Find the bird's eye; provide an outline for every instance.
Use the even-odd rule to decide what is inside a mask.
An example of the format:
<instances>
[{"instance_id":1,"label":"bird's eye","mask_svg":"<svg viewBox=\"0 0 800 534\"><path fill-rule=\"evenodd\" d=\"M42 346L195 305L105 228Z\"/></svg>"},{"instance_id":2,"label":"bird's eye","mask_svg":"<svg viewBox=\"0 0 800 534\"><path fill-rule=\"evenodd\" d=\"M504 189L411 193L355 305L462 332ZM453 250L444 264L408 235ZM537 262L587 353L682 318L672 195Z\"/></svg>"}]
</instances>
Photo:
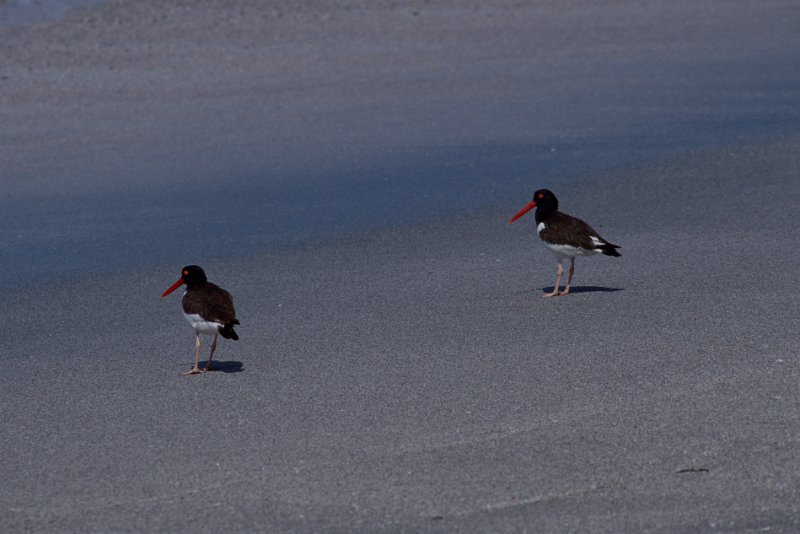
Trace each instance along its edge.
<instances>
[{"instance_id":1,"label":"bird's eye","mask_svg":"<svg viewBox=\"0 0 800 534\"><path fill-rule=\"evenodd\" d=\"M544 195L541 193L539 193L538 196L539 199L542 199Z\"/></svg>"},{"instance_id":2,"label":"bird's eye","mask_svg":"<svg viewBox=\"0 0 800 534\"><path fill-rule=\"evenodd\" d=\"M188 271L184 270L183 273L184 277L185 276L189 274Z\"/></svg>"}]
</instances>

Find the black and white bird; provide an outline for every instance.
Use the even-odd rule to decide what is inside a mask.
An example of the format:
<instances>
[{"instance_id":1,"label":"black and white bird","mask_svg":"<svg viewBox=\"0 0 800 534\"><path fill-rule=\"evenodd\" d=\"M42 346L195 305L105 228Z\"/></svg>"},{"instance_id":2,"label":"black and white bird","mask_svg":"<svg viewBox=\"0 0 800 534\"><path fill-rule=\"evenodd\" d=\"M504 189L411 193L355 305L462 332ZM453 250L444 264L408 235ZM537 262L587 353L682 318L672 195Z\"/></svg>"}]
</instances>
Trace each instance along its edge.
<instances>
[{"instance_id":1,"label":"black and white bird","mask_svg":"<svg viewBox=\"0 0 800 534\"><path fill-rule=\"evenodd\" d=\"M557 277L553 291L549 293L545 293L542 297L550 297L569 294L574 271L575 259L579 256L589 256L599 253L609 256L617 257L621 256L617 250L620 246L611 243L602 238L598 233L582 220L558 211L558 200L552 192L546 189L542 189L535 192L532 200L509 220L509 225L532 209L536 208L535 216L538 234L545 246L553 252L557 258L558 264ZM567 258L571 259L567 284L563 291L559 291L561 279L563 272L563 263Z\"/></svg>"},{"instance_id":2,"label":"black and white bird","mask_svg":"<svg viewBox=\"0 0 800 534\"><path fill-rule=\"evenodd\" d=\"M191 370L182 374L187 375L196 374L211 370L212 360L216 347L218 334L227 339L238 340L239 338L232 326L241 324L236 316L232 298L230 293L216 285L207 281L206 275L202 268L194 264L183 268L179 279L161 295L162 299L184 284L187 288L182 299L182 306L185 317L194 329L196 334L196 348L194 366ZM206 368L202 370L197 366L201 347L200 338L201 334L214 336Z\"/></svg>"}]
</instances>

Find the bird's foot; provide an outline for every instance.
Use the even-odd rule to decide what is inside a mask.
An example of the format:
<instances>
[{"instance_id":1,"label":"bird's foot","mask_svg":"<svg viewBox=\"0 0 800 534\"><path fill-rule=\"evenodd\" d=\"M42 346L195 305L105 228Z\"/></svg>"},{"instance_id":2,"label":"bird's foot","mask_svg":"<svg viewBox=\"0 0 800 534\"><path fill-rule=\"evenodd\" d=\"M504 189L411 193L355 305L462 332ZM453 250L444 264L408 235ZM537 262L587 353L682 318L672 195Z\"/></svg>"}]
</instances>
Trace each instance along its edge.
<instances>
[{"instance_id":1,"label":"bird's foot","mask_svg":"<svg viewBox=\"0 0 800 534\"><path fill-rule=\"evenodd\" d=\"M542 295L542 298L548 298L558 296L563 293L559 293L558 289L555 289L554 291L550 293L546 293Z\"/></svg>"},{"instance_id":2,"label":"bird's foot","mask_svg":"<svg viewBox=\"0 0 800 534\"><path fill-rule=\"evenodd\" d=\"M191 370L186 372L182 372L181 375L186 376L205 373L207 369L206 370L202 370L198 367L196 366L191 369Z\"/></svg>"},{"instance_id":3,"label":"bird's foot","mask_svg":"<svg viewBox=\"0 0 800 534\"><path fill-rule=\"evenodd\" d=\"M567 288L559 293L560 296L564 296L569 294L570 292L570 290L568 286Z\"/></svg>"}]
</instances>

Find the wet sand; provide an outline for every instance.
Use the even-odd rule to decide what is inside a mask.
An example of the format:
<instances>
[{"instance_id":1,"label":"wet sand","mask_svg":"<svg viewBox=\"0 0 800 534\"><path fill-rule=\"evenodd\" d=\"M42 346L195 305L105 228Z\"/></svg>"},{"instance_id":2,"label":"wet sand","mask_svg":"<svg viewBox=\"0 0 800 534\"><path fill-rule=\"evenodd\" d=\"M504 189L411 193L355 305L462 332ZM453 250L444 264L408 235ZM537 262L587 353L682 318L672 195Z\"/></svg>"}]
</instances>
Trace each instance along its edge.
<instances>
[{"instance_id":1,"label":"wet sand","mask_svg":"<svg viewBox=\"0 0 800 534\"><path fill-rule=\"evenodd\" d=\"M17 216L4 225L3 325L0 397L4 457L0 475L0 522L7 531L225 530L328 531L792 531L800 528L798 444L798 270L796 206L800 203L796 68L786 61L799 48L789 30L798 13L789 3L728 3L711 11L618 4L607 14L585 5L518 10L442 2L415 8L373 4L338 11L313 1L257 18L247 1L231 12L207 1L192 9L145 2L74 12L60 22L5 30L3 112L12 119L3 140L2 209ZM581 216L622 249L623 257L578 259L574 295L548 300L539 297L555 281L555 260L536 240L533 219L505 223L540 185L555 189L566 212ZM179 312L179 296L158 300L184 263L195 262L234 296L242 324L239 342L220 342L219 371L188 379L178 375L192 364L193 335ZM286 113L276 127L253 105L266 97ZM522 66L534 49L551 76ZM219 210L206 199L222 191L235 196ZM671 64L675 70L661 80L646 75ZM207 235L216 224L225 228L227 239ZM552 103L576 101L567 112ZM534 23L547 35L525 32Z\"/></svg>"}]
</instances>

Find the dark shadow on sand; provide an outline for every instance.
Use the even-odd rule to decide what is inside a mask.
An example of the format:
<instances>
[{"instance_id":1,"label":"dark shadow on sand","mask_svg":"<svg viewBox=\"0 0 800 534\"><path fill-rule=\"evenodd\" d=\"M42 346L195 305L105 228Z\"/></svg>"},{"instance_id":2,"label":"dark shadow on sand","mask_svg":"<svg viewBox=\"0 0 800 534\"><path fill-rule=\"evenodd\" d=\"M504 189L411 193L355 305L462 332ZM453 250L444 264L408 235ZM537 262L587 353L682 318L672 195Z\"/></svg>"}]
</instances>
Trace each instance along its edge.
<instances>
[{"instance_id":1,"label":"dark shadow on sand","mask_svg":"<svg viewBox=\"0 0 800 534\"><path fill-rule=\"evenodd\" d=\"M623 291L625 288L618 288L598 286L574 286L570 288L570 293L582 293L605 292L614 292ZM552 291L552 286L548 291Z\"/></svg>"},{"instance_id":2,"label":"dark shadow on sand","mask_svg":"<svg viewBox=\"0 0 800 534\"><path fill-rule=\"evenodd\" d=\"M236 361L213 361L211 368L208 372L213 372L236 373L244 371L242 362ZM201 363L200 367L204 369L206 364L207 366L207 361Z\"/></svg>"},{"instance_id":3,"label":"dark shadow on sand","mask_svg":"<svg viewBox=\"0 0 800 534\"><path fill-rule=\"evenodd\" d=\"M614 292L623 291L625 288L618 288L598 286L572 286L570 289L570 294L588 293L601 292ZM542 293L551 293L553 290L553 286L548 286L550 287L541 288ZM533 289L529 292L536 292L540 291L540 289Z\"/></svg>"}]
</instances>

